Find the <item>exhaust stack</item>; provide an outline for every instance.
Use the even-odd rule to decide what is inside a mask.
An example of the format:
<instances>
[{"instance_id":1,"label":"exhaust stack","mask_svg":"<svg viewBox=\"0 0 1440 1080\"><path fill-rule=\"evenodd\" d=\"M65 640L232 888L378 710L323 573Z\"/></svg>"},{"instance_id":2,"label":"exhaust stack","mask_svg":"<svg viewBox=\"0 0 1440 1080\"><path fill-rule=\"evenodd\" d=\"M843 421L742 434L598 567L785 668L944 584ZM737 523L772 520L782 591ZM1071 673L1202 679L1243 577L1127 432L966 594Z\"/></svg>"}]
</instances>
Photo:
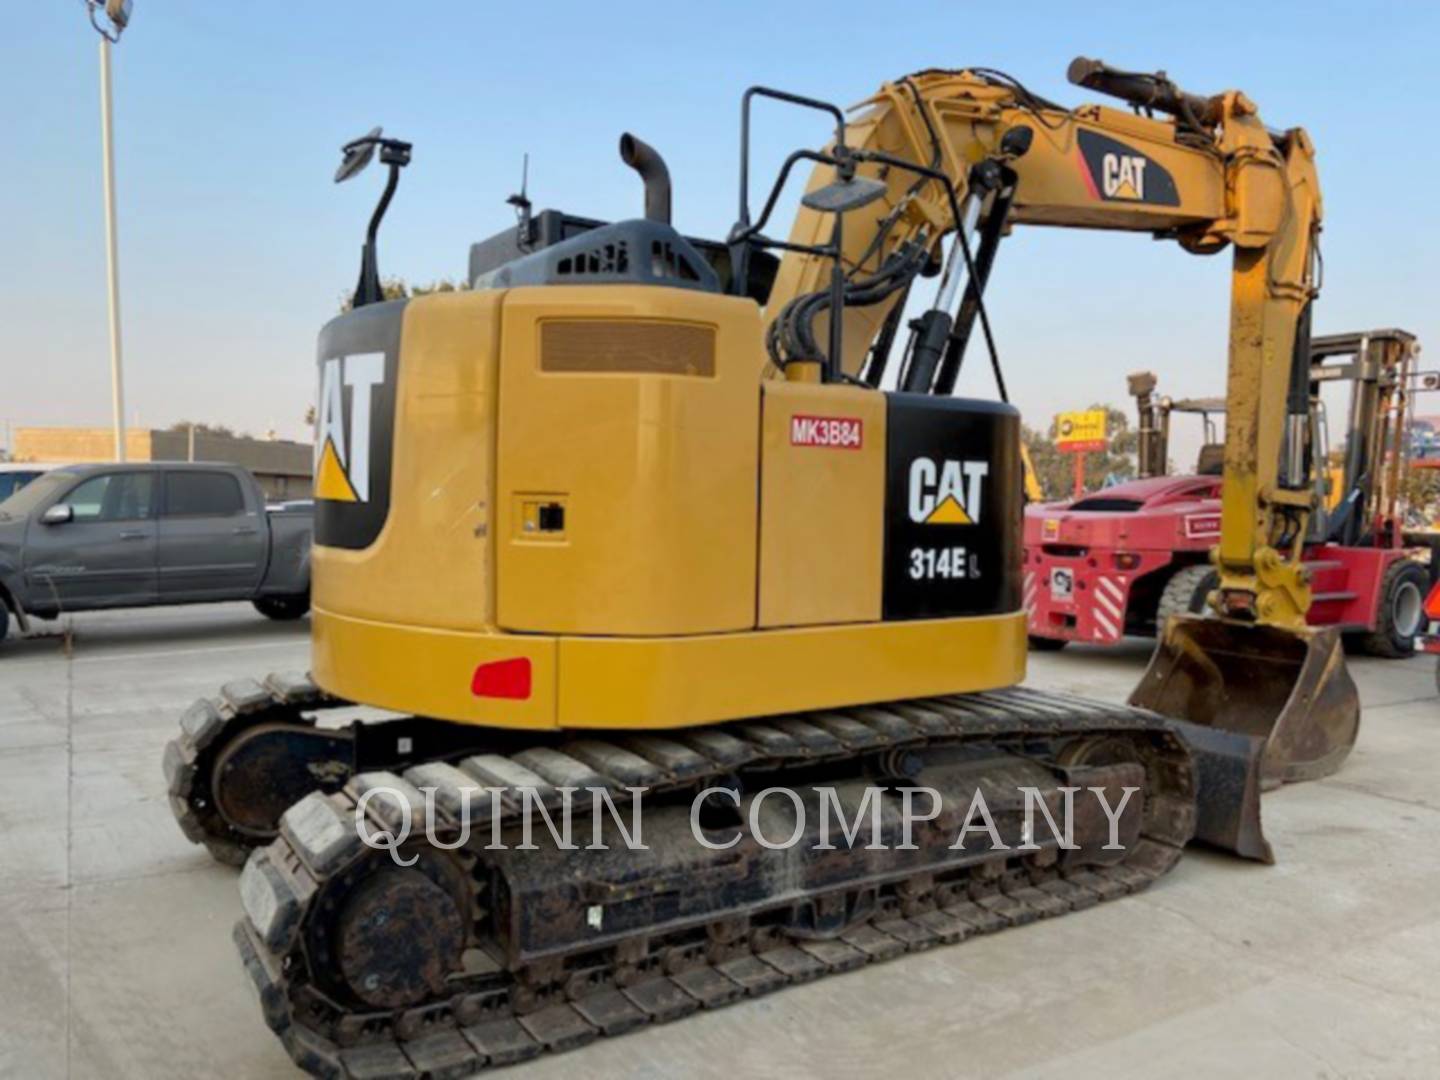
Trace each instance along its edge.
<instances>
[{"instance_id":1,"label":"exhaust stack","mask_svg":"<svg viewBox=\"0 0 1440 1080\"><path fill-rule=\"evenodd\" d=\"M652 147L632 134L626 133L620 137L619 149L622 160L639 174L645 185L645 218L668 226L671 222L671 183L668 169L661 155Z\"/></svg>"}]
</instances>

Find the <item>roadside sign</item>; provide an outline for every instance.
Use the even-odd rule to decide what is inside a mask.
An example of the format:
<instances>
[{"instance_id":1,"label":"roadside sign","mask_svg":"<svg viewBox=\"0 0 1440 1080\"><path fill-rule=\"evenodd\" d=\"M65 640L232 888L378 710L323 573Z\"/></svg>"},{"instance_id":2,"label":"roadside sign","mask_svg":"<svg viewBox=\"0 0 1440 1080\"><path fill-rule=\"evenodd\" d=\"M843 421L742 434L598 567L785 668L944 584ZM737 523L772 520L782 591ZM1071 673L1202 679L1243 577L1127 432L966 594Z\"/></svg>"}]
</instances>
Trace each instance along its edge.
<instances>
[{"instance_id":1,"label":"roadside sign","mask_svg":"<svg viewBox=\"0 0 1440 1080\"><path fill-rule=\"evenodd\" d=\"M1056 446L1060 451L1070 452L1104 451L1107 445L1106 430L1107 413L1103 408L1060 413L1056 418Z\"/></svg>"}]
</instances>

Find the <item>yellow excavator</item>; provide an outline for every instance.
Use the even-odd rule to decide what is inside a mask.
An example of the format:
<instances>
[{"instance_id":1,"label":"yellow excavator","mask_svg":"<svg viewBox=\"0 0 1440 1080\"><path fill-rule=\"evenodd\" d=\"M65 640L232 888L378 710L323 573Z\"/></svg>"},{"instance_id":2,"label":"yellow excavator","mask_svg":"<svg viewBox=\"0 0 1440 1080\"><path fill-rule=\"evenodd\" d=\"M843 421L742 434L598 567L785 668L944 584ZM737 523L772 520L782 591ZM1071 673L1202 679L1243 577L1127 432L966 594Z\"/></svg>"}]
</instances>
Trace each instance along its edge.
<instances>
[{"instance_id":1,"label":"yellow excavator","mask_svg":"<svg viewBox=\"0 0 1440 1080\"><path fill-rule=\"evenodd\" d=\"M270 1024L299 1066L320 1077L456 1077L923 948L1086 907L1142 888L1173 865L1193 835L1268 859L1257 813L1260 785L1334 769L1355 738L1359 706L1333 635L1304 628L1308 592L1298 555L1311 507L1304 379L1321 203L1310 142L1302 130L1270 131L1241 92L1196 97L1166 79L1076 60L1069 78L1132 107L1060 107L993 69L927 70L885 85L852 119L829 103L756 86L742 97L738 223L723 243L685 236L671 226L669 174L656 151L627 134L620 154L645 180L645 218L608 223L515 203L519 224L470 249L470 290L385 302L376 269L376 233L412 147L377 130L348 145L336 180L348 180L378 153L390 176L367 233L355 303L320 333L312 673L235 681L188 710L164 760L173 810L187 836L244 869L236 941ZM1172 622L1132 708L1028 689L1020 587L1022 479L1018 415L1007 396L983 295L1001 238L1017 224L1112 229L1171 239L1192 254L1234 248L1223 518L1214 619ZM826 148L791 153L757 211L752 209L749 144L753 107L812 109L834 127ZM951 396L977 326L998 387L996 401ZM788 239L766 232L789 177L812 169ZM930 277L935 301L902 328L906 299ZM990 844L962 843L984 802ZM1071 823L1066 834L1036 826L1035 805ZM827 811L856 829L825 841Z\"/></svg>"},{"instance_id":2,"label":"yellow excavator","mask_svg":"<svg viewBox=\"0 0 1440 1080\"><path fill-rule=\"evenodd\" d=\"M1039 503L1045 501L1045 494L1037 474L1027 446L1022 440L1020 451L1024 494L1026 503Z\"/></svg>"}]
</instances>

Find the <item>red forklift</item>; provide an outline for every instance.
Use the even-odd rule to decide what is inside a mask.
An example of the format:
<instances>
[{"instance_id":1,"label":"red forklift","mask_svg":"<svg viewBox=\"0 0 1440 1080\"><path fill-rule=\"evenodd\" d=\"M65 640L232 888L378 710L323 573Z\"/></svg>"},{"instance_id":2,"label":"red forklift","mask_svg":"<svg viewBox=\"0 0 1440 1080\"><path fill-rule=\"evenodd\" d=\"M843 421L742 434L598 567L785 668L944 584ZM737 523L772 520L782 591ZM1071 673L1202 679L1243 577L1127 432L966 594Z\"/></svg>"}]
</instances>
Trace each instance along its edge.
<instances>
[{"instance_id":1,"label":"red forklift","mask_svg":"<svg viewBox=\"0 0 1440 1080\"><path fill-rule=\"evenodd\" d=\"M1064 502L1028 506L1025 515L1024 597L1031 647L1050 651L1074 642L1113 646L1126 635L1154 635L1170 614L1202 613L1218 578L1208 556L1220 533L1220 492L1224 453L1215 418L1223 412L1223 399L1172 400L1156 394L1156 376L1147 372L1129 378L1139 413L1139 478ZM1379 657L1409 657L1425 624L1425 598L1440 563L1429 549L1409 544L1402 531L1398 492L1407 454L1406 433L1411 393L1421 385L1415 366L1420 347L1412 333L1389 329L1313 338L1311 345L1309 452L1322 510L1314 514L1306 561L1314 597L1307 617L1311 625L1341 627L1355 646ZM1169 475L1169 424L1173 413L1198 413L1206 428L1195 474ZM1350 397L1343 467L1328 469L1328 426L1320 389L1336 380L1350 383Z\"/></svg>"}]
</instances>

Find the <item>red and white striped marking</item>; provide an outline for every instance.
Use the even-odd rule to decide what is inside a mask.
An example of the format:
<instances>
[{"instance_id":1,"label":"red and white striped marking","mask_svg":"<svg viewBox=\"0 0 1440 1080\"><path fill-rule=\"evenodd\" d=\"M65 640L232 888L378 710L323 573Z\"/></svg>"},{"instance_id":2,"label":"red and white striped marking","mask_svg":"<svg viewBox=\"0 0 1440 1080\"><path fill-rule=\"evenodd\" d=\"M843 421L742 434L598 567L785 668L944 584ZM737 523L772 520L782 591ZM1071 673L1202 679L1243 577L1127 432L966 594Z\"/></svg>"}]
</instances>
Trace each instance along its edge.
<instances>
[{"instance_id":1,"label":"red and white striped marking","mask_svg":"<svg viewBox=\"0 0 1440 1080\"><path fill-rule=\"evenodd\" d=\"M1034 571L1028 571L1023 574L1022 597L1022 605L1027 617L1033 617L1035 609L1036 585Z\"/></svg>"},{"instance_id":2,"label":"red and white striped marking","mask_svg":"<svg viewBox=\"0 0 1440 1080\"><path fill-rule=\"evenodd\" d=\"M1095 640L1116 641L1121 636L1125 622L1125 590L1122 584L1111 578L1102 576L1097 578L1093 592L1095 603L1094 614L1096 625Z\"/></svg>"}]
</instances>

